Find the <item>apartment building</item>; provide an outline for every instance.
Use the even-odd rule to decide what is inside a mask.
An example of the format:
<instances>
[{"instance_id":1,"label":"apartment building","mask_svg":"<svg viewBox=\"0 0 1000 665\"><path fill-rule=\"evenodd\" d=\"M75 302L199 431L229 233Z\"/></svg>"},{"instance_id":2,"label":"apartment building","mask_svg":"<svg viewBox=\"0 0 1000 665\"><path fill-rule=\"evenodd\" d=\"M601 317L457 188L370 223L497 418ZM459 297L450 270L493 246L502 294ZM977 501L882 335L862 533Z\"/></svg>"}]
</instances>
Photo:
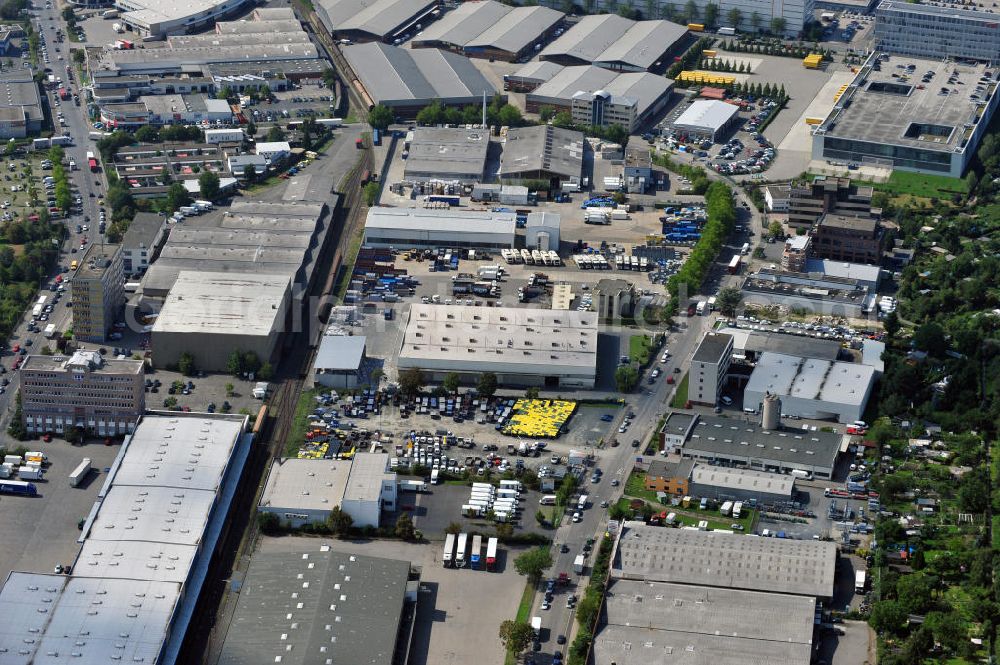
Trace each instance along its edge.
<instances>
[{"instance_id":1,"label":"apartment building","mask_svg":"<svg viewBox=\"0 0 1000 665\"><path fill-rule=\"evenodd\" d=\"M879 4L876 11L875 33L876 49L894 54L921 57L938 60L946 59L970 59L982 61L996 61L1000 52L1000 32L997 28L998 20L996 10L981 3L966 3L938 2L917 3L889 0Z\"/></svg>"},{"instance_id":2,"label":"apartment building","mask_svg":"<svg viewBox=\"0 0 1000 665\"><path fill-rule=\"evenodd\" d=\"M800 272L805 272L805 268L811 247L811 238L807 235L796 235L786 240L781 259L781 266L783 271Z\"/></svg>"},{"instance_id":3,"label":"apartment building","mask_svg":"<svg viewBox=\"0 0 1000 665\"><path fill-rule=\"evenodd\" d=\"M887 235L879 220L866 216L857 216L829 213L821 218L813 230L812 247L812 255L819 258L855 263L879 264Z\"/></svg>"},{"instance_id":4,"label":"apartment building","mask_svg":"<svg viewBox=\"0 0 1000 665\"><path fill-rule=\"evenodd\" d=\"M685 459L677 462L670 462L663 460L653 460L649 465L645 480L645 489L650 491L663 492L675 496L684 496L689 494L689 481L694 463L692 459Z\"/></svg>"},{"instance_id":5,"label":"apartment building","mask_svg":"<svg viewBox=\"0 0 1000 665\"><path fill-rule=\"evenodd\" d=\"M166 219L158 213L137 212L122 239L122 254L123 272L125 276L133 278L143 275L154 260L165 242L167 237L167 230Z\"/></svg>"},{"instance_id":6,"label":"apartment building","mask_svg":"<svg viewBox=\"0 0 1000 665\"><path fill-rule=\"evenodd\" d=\"M692 359L688 390L688 400L695 404L715 406L721 394L731 362L734 343L733 336L726 333L709 332L703 339Z\"/></svg>"},{"instance_id":7,"label":"apartment building","mask_svg":"<svg viewBox=\"0 0 1000 665\"><path fill-rule=\"evenodd\" d=\"M100 244L96 243L89 246L71 283L71 287L74 337L81 341L104 342L124 303L124 275L121 245Z\"/></svg>"},{"instance_id":8,"label":"apartment building","mask_svg":"<svg viewBox=\"0 0 1000 665\"><path fill-rule=\"evenodd\" d=\"M143 362L138 360L109 359L94 351L77 351L71 357L34 355L27 356L20 372L22 408L27 429L30 433L64 433L67 428L76 427L101 436L111 436L131 432L145 408L145 396Z\"/></svg>"},{"instance_id":9,"label":"apartment building","mask_svg":"<svg viewBox=\"0 0 1000 665\"><path fill-rule=\"evenodd\" d=\"M793 185L789 193L788 202L788 222L789 226L810 228L826 213L837 213L858 216L875 214L871 208L871 202L874 191L871 186L860 186L853 184L849 178L819 176L811 183Z\"/></svg>"}]
</instances>

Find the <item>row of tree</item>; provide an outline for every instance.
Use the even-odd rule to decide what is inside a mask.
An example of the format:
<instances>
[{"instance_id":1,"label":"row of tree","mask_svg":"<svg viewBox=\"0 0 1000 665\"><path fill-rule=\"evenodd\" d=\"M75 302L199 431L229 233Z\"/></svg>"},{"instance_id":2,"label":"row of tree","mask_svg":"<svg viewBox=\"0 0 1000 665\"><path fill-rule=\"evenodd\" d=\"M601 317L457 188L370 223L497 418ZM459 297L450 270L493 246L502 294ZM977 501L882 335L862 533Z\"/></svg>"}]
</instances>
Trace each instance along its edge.
<instances>
[{"instance_id":1,"label":"row of tree","mask_svg":"<svg viewBox=\"0 0 1000 665\"><path fill-rule=\"evenodd\" d=\"M737 217L732 191L724 183L716 181L709 185L705 194L705 200L707 221L702 229L702 236L695 245L680 270L668 280L668 291L671 297L672 307L675 312L679 303L690 295L698 292L710 268L717 258L726 238L732 233Z\"/></svg>"}]
</instances>

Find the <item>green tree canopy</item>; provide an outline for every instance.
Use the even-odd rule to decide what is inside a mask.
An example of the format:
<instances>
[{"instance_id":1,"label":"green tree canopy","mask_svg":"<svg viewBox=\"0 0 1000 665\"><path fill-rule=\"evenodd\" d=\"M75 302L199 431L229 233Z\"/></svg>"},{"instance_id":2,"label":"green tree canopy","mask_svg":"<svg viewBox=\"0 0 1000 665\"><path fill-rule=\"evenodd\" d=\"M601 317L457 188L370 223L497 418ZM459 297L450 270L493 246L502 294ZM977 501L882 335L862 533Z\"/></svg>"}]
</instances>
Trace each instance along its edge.
<instances>
[{"instance_id":1,"label":"green tree canopy","mask_svg":"<svg viewBox=\"0 0 1000 665\"><path fill-rule=\"evenodd\" d=\"M515 569L517 573L527 578L530 583L537 584L541 579L543 575L553 564L553 560L548 548L542 547L537 547L524 552L515 558L514 563Z\"/></svg>"},{"instance_id":2,"label":"green tree canopy","mask_svg":"<svg viewBox=\"0 0 1000 665\"><path fill-rule=\"evenodd\" d=\"M372 108L368 115L368 121L372 128L382 131L386 130L394 121L394 114L390 108L381 104L378 104Z\"/></svg>"},{"instance_id":3,"label":"green tree canopy","mask_svg":"<svg viewBox=\"0 0 1000 665\"><path fill-rule=\"evenodd\" d=\"M506 620L500 625L499 632L499 637L506 650L518 657L522 653L532 644L534 638L534 632L530 624L522 621Z\"/></svg>"},{"instance_id":4,"label":"green tree canopy","mask_svg":"<svg viewBox=\"0 0 1000 665\"><path fill-rule=\"evenodd\" d=\"M220 178L213 172L205 170L200 174L198 180L200 193L203 199L210 201L214 200L219 196L220 190Z\"/></svg>"},{"instance_id":5,"label":"green tree canopy","mask_svg":"<svg viewBox=\"0 0 1000 665\"><path fill-rule=\"evenodd\" d=\"M477 392L481 395L490 397L494 395L498 387L498 383L496 374L491 372L483 372L480 376L477 386Z\"/></svg>"}]
</instances>

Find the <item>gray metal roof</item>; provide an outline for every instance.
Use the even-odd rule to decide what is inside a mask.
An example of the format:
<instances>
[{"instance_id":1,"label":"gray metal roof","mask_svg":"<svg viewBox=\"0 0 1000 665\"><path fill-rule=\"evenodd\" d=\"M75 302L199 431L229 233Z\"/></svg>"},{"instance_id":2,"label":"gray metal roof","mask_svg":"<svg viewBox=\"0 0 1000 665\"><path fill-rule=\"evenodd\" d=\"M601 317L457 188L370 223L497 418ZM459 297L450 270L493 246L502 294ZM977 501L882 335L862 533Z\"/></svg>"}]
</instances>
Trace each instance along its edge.
<instances>
[{"instance_id":1,"label":"gray metal roof","mask_svg":"<svg viewBox=\"0 0 1000 665\"><path fill-rule=\"evenodd\" d=\"M670 664L697 665L740 665L755 664L808 665L810 657L816 602L814 598L762 592L732 590L693 585L615 580L610 584L606 597L606 622L595 638L596 662L624 665Z\"/></svg>"},{"instance_id":2,"label":"gray metal roof","mask_svg":"<svg viewBox=\"0 0 1000 665\"><path fill-rule=\"evenodd\" d=\"M309 510L328 511L341 503L351 470L352 462L348 460L282 458L273 463L268 474L265 487L259 504L261 508L283 509L293 511Z\"/></svg>"},{"instance_id":3,"label":"gray metal roof","mask_svg":"<svg viewBox=\"0 0 1000 665\"><path fill-rule=\"evenodd\" d=\"M516 213L441 209L396 208L375 207L369 209L366 221L366 228L418 231L427 230L432 231L478 233L499 233L513 235L516 227Z\"/></svg>"},{"instance_id":4,"label":"gray metal roof","mask_svg":"<svg viewBox=\"0 0 1000 665\"><path fill-rule=\"evenodd\" d=\"M691 483L715 488L722 491L729 490L738 490L750 493L781 495L791 498L795 485L795 476L763 472L755 470L716 466L704 464L694 464L690 478Z\"/></svg>"},{"instance_id":5,"label":"gray metal roof","mask_svg":"<svg viewBox=\"0 0 1000 665\"><path fill-rule=\"evenodd\" d=\"M748 352L759 354L766 351L772 351L801 356L830 360L837 360L841 347L840 341L830 339L821 339L796 335L778 331L761 331L744 328L727 327L719 328L719 332L731 335L734 340L734 356L744 355Z\"/></svg>"},{"instance_id":6,"label":"gray metal roof","mask_svg":"<svg viewBox=\"0 0 1000 665\"><path fill-rule=\"evenodd\" d=\"M592 93L602 89L614 96L636 100L637 115L641 116L673 87L673 80L645 72L620 73L599 67L583 65L565 67L551 78L533 91L527 94L528 99L563 106L569 106L574 95L580 92Z\"/></svg>"},{"instance_id":7,"label":"gray metal roof","mask_svg":"<svg viewBox=\"0 0 1000 665\"><path fill-rule=\"evenodd\" d=\"M316 5L320 18L329 30L336 32L352 30L366 33L381 39L392 36L392 32L430 10L435 5L435 0L323 0Z\"/></svg>"},{"instance_id":8,"label":"gray metal roof","mask_svg":"<svg viewBox=\"0 0 1000 665\"><path fill-rule=\"evenodd\" d=\"M463 2L456 8L423 30L422 34L413 39L413 46L418 47L425 43L432 44L448 44L458 47L463 47L468 43L481 35L502 18L511 12L511 8L493 0Z\"/></svg>"},{"instance_id":9,"label":"gray metal roof","mask_svg":"<svg viewBox=\"0 0 1000 665\"><path fill-rule=\"evenodd\" d=\"M879 281L881 266L856 263L851 263L828 259L810 258L806 260L805 272L820 272L827 276L838 277L875 283Z\"/></svg>"},{"instance_id":10,"label":"gray metal roof","mask_svg":"<svg viewBox=\"0 0 1000 665\"><path fill-rule=\"evenodd\" d=\"M124 248L131 249L141 247L150 247L165 224L165 218L159 214L144 212L137 212L124 235L121 243Z\"/></svg>"},{"instance_id":11,"label":"gray metal roof","mask_svg":"<svg viewBox=\"0 0 1000 665\"><path fill-rule=\"evenodd\" d=\"M204 272L186 270L180 272L153 326L153 335L160 333L185 333L268 336L273 334L283 324L290 287L290 277L285 275L246 273Z\"/></svg>"},{"instance_id":12,"label":"gray metal roof","mask_svg":"<svg viewBox=\"0 0 1000 665\"><path fill-rule=\"evenodd\" d=\"M430 176L445 180L456 177L481 179L485 170L490 141L489 130L435 127L418 127L413 130L413 138L410 142L409 154L404 167L404 178L422 179Z\"/></svg>"},{"instance_id":13,"label":"gray metal roof","mask_svg":"<svg viewBox=\"0 0 1000 665\"><path fill-rule=\"evenodd\" d=\"M614 14L586 15L575 25L540 52L539 57L543 60L553 57L572 57L583 63L591 63L599 60L600 56L625 35L636 22Z\"/></svg>"},{"instance_id":14,"label":"gray metal roof","mask_svg":"<svg viewBox=\"0 0 1000 665\"><path fill-rule=\"evenodd\" d=\"M594 63L619 64L648 69L654 66L664 53L670 50L687 35L686 27L663 20L637 22L595 59Z\"/></svg>"},{"instance_id":15,"label":"gray metal roof","mask_svg":"<svg viewBox=\"0 0 1000 665\"><path fill-rule=\"evenodd\" d=\"M836 544L832 542L770 538L682 528L666 528L647 525L641 522L626 522L619 539L611 573L613 577L633 580L680 583L818 597L832 597L837 554Z\"/></svg>"},{"instance_id":16,"label":"gray metal roof","mask_svg":"<svg viewBox=\"0 0 1000 665\"><path fill-rule=\"evenodd\" d=\"M407 562L332 551L328 545L316 545L290 551L258 551L252 558L222 650L218 665L245 665L249 663L279 663L286 665L334 663L377 665L391 665L402 618L410 566Z\"/></svg>"},{"instance_id":17,"label":"gray metal roof","mask_svg":"<svg viewBox=\"0 0 1000 665\"><path fill-rule=\"evenodd\" d=\"M717 131L725 126L739 111L738 106L717 100L695 100L678 118L671 123L674 127L691 128L706 130Z\"/></svg>"},{"instance_id":18,"label":"gray metal roof","mask_svg":"<svg viewBox=\"0 0 1000 665\"><path fill-rule=\"evenodd\" d=\"M540 83L546 82L564 70L564 66L548 61L536 61L529 62L508 77L512 79L536 81Z\"/></svg>"},{"instance_id":19,"label":"gray metal roof","mask_svg":"<svg viewBox=\"0 0 1000 665\"><path fill-rule=\"evenodd\" d=\"M477 37L469 41L465 46L470 49L479 48L491 48L514 54L522 52L565 17L563 13L547 7L539 6L526 6L514 8Z\"/></svg>"},{"instance_id":20,"label":"gray metal roof","mask_svg":"<svg viewBox=\"0 0 1000 665\"><path fill-rule=\"evenodd\" d=\"M750 392L767 393L809 400L818 400L840 404L861 405L869 394L869 387L874 378L874 368L867 365L807 358L771 352L763 352L758 360L745 389Z\"/></svg>"},{"instance_id":21,"label":"gray metal roof","mask_svg":"<svg viewBox=\"0 0 1000 665\"><path fill-rule=\"evenodd\" d=\"M313 364L313 369L326 370L357 370L361 363L365 352L366 336L328 335L324 335L322 339Z\"/></svg>"},{"instance_id":22,"label":"gray metal roof","mask_svg":"<svg viewBox=\"0 0 1000 665\"><path fill-rule=\"evenodd\" d=\"M585 147L584 136L581 132L554 127L550 125L537 126L509 129L503 148L500 172L501 177L538 171L545 171L569 178L580 178L582 173Z\"/></svg>"},{"instance_id":23,"label":"gray metal roof","mask_svg":"<svg viewBox=\"0 0 1000 665\"><path fill-rule=\"evenodd\" d=\"M365 89L375 102L391 105L415 105L428 104L437 98L444 103L477 102L485 92L488 97L496 94L496 89L468 59L460 55L437 49L405 49L374 42L344 47L343 54L363 84Z\"/></svg>"}]
</instances>

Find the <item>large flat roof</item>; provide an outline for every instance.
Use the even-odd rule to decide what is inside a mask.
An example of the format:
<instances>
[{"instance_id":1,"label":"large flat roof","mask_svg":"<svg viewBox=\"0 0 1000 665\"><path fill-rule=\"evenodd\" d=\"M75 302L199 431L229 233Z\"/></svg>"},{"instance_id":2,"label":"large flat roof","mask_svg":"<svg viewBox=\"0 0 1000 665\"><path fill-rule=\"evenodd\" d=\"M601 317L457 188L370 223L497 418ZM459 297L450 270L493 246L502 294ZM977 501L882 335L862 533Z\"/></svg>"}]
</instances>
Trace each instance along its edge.
<instances>
[{"instance_id":1,"label":"large flat roof","mask_svg":"<svg viewBox=\"0 0 1000 665\"><path fill-rule=\"evenodd\" d=\"M399 353L401 364L426 368L464 366L500 372L511 371L543 374L567 372L592 376L596 374L598 329L597 313L589 312L500 307L451 306L412 304Z\"/></svg>"},{"instance_id":2,"label":"large flat roof","mask_svg":"<svg viewBox=\"0 0 1000 665\"><path fill-rule=\"evenodd\" d=\"M774 394L779 396L861 406L868 394L868 387L874 379L874 369L868 365L801 357L767 351L761 354L746 387L747 391Z\"/></svg>"},{"instance_id":3,"label":"large flat roof","mask_svg":"<svg viewBox=\"0 0 1000 665\"><path fill-rule=\"evenodd\" d=\"M196 545L177 543L88 539L84 543L75 565L74 572L75 577L137 579L184 584L200 548Z\"/></svg>"},{"instance_id":4,"label":"large flat roof","mask_svg":"<svg viewBox=\"0 0 1000 665\"><path fill-rule=\"evenodd\" d=\"M724 127L739 111L738 106L717 100L694 100L676 120L672 121L672 125L682 127L691 127L716 131Z\"/></svg>"},{"instance_id":5,"label":"large flat roof","mask_svg":"<svg viewBox=\"0 0 1000 665\"><path fill-rule=\"evenodd\" d=\"M583 63L605 64L609 66L626 66L649 70L666 52L687 36L686 27L663 20L633 21L614 14L585 16L565 33L541 51L540 60L557 59L571 59Z\"/></svg>"},{"instance_id":6,"label":"large flat roof","mask_svg":"<svg viewBox=\"0 0 1000 665\"><path fill-rule=\"evenodd\" d=\"M395 480L396 474L388 471L389 457L388 453L358 453L354 456L347 484L344 491L344 500L366 501L373 502L378 501L381 495L382 481L388 478Z\"/></svg>"},{"instance_id":7,"label":"large flat roof","mask_svg":"<svg viewBox=\"0 0 1000 665\"><path fill-rule=\"evenodd\" d=\"M351 460L327 460L283 458L272 463L260 503L260 507L288 509L317 510L329 510L341 503L351 470L352 464Z\"/></svg>"},{"instance_id":8,"label":"large flat roof","mask_svg":"<svg viewBox=\"0 0 1000 665\"><path fill-rule=\"evenodd\" d=\"M500 172L501 178L516 174L545 171L569 178L580 178L582 173L585 149L585 139L582 132L555 127L546 125L509 129L504 144Z\"/></svg>"},{"instance_id":9,"label":"large flat roof","mask_svg":"<svg viewBox=\"0 0 1000 665\"><path fill-rule=\"evenodd\" d=\"M580 92L592 93L601 90L608 92L614 97L632 99L636 101L638 116L642 115L672 88L673 80L645 72L616 72L599 67L584 65L565 67L533 91L527 94L529 98L537 100L541 103L550 103L562 106L569 106L574 95Z\"/></svg>"},{"instance_id":10,"label":"large flat roof","mask_svg":"<svg viewBox=\"0 0 1000 665\"><path fill-rule=\"evenodd\" d=\"M819 359L836 360L841 348L840 342L832 339L825 339L795 335L790 332L770 331L761 331L726 326L717 331L732 336L734 341L734 355L744 355L748 352L759 354L766 351L780 352L792 355L806 356Z\"/></svg>"},{"instance_id":11,"label":"large flat roof","mask_svg":"<svg viewBox=\"0 0 1000 665\"><path fill-rule=\"evenodd\" d=\"M649 663L672 665L808 665L810 660L816 599L808 597L677 584L614 580L605 595L605 622L594 639L595 662L623 665L645 665Z\"/></svg>"},{"instance_id":12,"label":"large flat roof","mask_svg":"<svg viewBox=\"0 0 1000 665\"><path fill-rule=\"evenodd\" d=\"M836 433L798 429L765 430L756 424L738 419L704 415L700 415L690 437L684 444L683 452L717 456L723 458L773 460L790 466L833 468L844 437Z\"/></svg>"},{"instance_id":13,"label":"large flat roof","mask_svg":"<svg viewBox=\"0 0 1000 665\"><path fill-rule=\"evenodd\" d=\"M832 597L837 553L836 544L832 542L769 538L690 529L649 526L641 522L626 522L619 537L611 574L616 578L655 582L668 582L816 597Z\"/></svg>"},{"instance_id":14,"label":"large flat roof","mask_svg":"<svg viewBox=\"0 0 1000 665\"><path fill-rule=\"evenodd\" d=\"M369 209L365 225L366 229L396 229L408 231L425 231L467 233L497 233L514 235L516 227L516 214L512 212L475 211L462 209L430 209L374 207Z\"/></svg>"},{"instance_id":15,"label":"large flat roof","mask_svg":"<svg viewBox=\"0 0 1000 665\"><path fill-rule=\"evenodd\" d=\"M795 486L795 477L788 475L769 473L755 470L716 466L704 464L695 464L690 479L692 483L711 486L721 490L736 490L766 494L773 494L791 497Z\"/></svg>"},{"instance_id":16,"label":"large flat roof","mask_svg":"<svg viewBox=\"0 0 1000 665\"><path fill-rule=\"evenodd\" d=\"M252 557L218 663L222 665L245 665L249 663L281 663L285 665L303 665L329 662L374 665L391 665L404 609L410 566L408 562L334 551L326 544L286 551L258 551Z\"/></svg>"},{"instance_id":17,"label":"large flat roof","mask_svg":"<svg viewBox=\"0 0 1000 665\"><path fill-rule=\"evenodd\" d=\"M481 178L485 169L490 142L488 130L476 129L433 127L418 127L413 130L413 135L404 169L404 177L409 178L416 174L430 173L443 179L474 174Z\"/></svg>"},{"instance_id":18,"label":"large flat roof","mask_svg":"<svg viewBox=\"0 0 1000 665\"><path fill-rule=\"evenodd\" d=\"M869 142L903 146L936 152L964 151L976 126L984 115L989 101L997 92L999 68L994 66L882 54L879 71L870 65L881 54L874 54L859 71L824 122L813 130L814 134ZM911 63L916 68L905 83L898 78L902 70ZM935 72L929 83L920 83L926 72ZM991 78L989 83L982 83L979 78L988 73ZM959 76L949 81L955 71Z\"/></svg>"},{"instance_id":19,"label":"large flat roof","mask_svg":"<svg viewBox=\"0 0 1000 665\"><path fill-rule=\"evenodd\" d=\"M317 4L318 14L326 27L332 32L354 31L367 33L372 36L381 39L394 36L392 32L431 10L435 4L435 0L324 0Z\"/></svg>"},{"instance_id":20,"label":"large flat roof","mask_svg":"<svg viewBox=\"0 0 1000 665\"><path fill-rule=\"evenodd\" d=\"M376 102L399 105L424 105L438 98L443 102L481 100L483 93L490 97L498 91L469 60L463 56L438 49L406 49L373 42L344 47L343 54L371 97Z\"/></svg>"},{"instance_id":21,"label":"large flat roof","mask_svg":"<svg viewBox=\"0 0 1000 665\"><path fill-rule=\"evenodd\" d=\"M87 538L94 540L127 541L151 541L185 545L197 545L200 541L216 498L215 491L181 489L158 486L143 486L114 485L104 498Z\"/></svg>"},{"instance_id":22,"label":"large flat roof","mask_svg":"<svg viewBox=\"0 0 1000 665\"><path fill-rule=\"evenodd\" d=\"M0 593L0 651L4 665L58 665L69 660L78 665L101 665L113 662L154 663L158 661L172 615L180 597L180 585L176 583L128 579L99 579L12 572Z\"/></svg>"},{"instance_id":23,"label":"large flat roof","mask_svg":"<svg viewBox=\"0 0 1000 665\"><path fill-rule=\"evenodd\" d=\"M853 263L828 259L808 258L805 265L805 272L820 272L827 276L877 283L881 273L881 267L876 265Z\"/></svg>"},{"instance_id":24,"label":"large flat roof","mask_svg":"<svg viewBox=\"0 0 1000 665\"><path fill-rule=\"evenodd\" d=\"M319 370L337 370L350 371L357 370L360 366L364 357L367 340L365 336L355 335L323 335L313 363L313 368Z\"/></svg>"},{"instance_id":25,"label":"large flat roof","mask_svg":"<svg viewBox=\"0 0 1000 665\"><path fill-rule=\"evenodd\" d=\"M156 213L137 212L125 233L121 243L124 248L133 249L141 246L149 248L165 225L164 217Z\"/></svg>"},{"instance_id":26,"label":"large flat roof","mask_svg":"<svg viewBox=\"0 0 1000 665\"><path fill-rule=\"evenodd\" d=\"M173 285L153 326L152 333L207 333L266 336L274 334L283 321L291 280L290 276L248 273L197 272L193 270L182 270Z\"/></svg>"},{"instance_id":27,"label":"large flat roof","mask_svg":"<svg viewBox=\"0 0 1000 665\"><path fill-rule=\"evenodd\" d=\"M719 363L723 361L726 353L733 348L733 340L732 336L726 333L716 332L709 332L705 335L692 358L692 362L715 363Z\"/></svg>"}]
</instances>

